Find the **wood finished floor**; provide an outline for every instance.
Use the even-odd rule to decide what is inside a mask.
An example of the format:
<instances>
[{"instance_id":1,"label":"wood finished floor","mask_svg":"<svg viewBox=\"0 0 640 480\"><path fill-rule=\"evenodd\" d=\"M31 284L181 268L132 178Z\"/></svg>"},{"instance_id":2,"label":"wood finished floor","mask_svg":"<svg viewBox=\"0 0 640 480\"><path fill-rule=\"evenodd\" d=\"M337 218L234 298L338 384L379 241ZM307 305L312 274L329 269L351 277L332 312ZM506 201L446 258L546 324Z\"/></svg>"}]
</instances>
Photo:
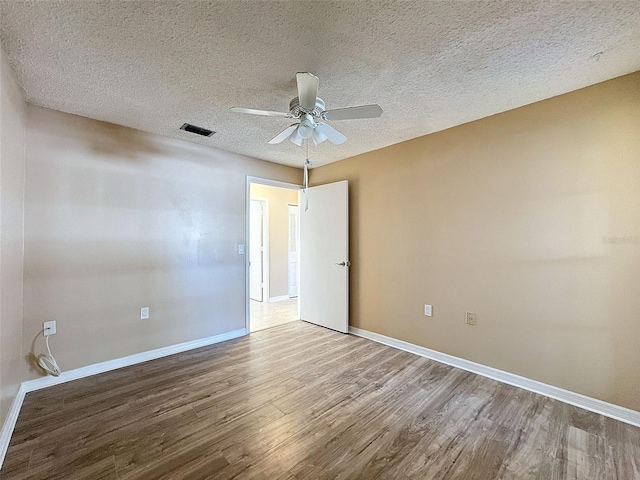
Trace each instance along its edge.
<instances>
[{"instance_id":1,"label":"wood finished floor","mask_svg":"<svg viewBox=\"0 0 640 480\"><path fill-rule=\"evenodd\" d=\"M27 394L0 476L4 479L289 479L555 479L640 479L640 429L492 380L365 340L297 321L255 333L249 336Z\"/></svg>"}]
</instances>

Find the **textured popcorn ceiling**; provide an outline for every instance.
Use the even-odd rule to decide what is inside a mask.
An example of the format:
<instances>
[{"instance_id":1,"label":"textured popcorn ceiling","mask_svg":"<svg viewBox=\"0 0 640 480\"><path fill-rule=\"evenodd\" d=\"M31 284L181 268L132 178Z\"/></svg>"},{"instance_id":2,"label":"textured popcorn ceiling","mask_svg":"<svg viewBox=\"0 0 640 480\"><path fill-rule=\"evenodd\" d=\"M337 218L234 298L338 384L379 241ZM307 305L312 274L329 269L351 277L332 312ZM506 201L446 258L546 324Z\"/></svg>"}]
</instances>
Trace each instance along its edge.
<instances>
[{"instance_id":1,"label":"textured popcorn ceiling","mask_svg":"<svg viewBox=\"0 0 640 480\"><path fill-rule=\"evenodd\" d=\"M288 142L270 146L266 142L292 122L288 119L250 116L229 112L233 105L286 111L290 99L295 96L295 72L308 70L320 77L320 94L329 109L378 102L386 111L380 119L333 122L333 126L350 138L345 144L312 147L311 158L315 167L590 85L640 69L640 5L638 0L628 1L404 1L400 2L336 1L103 1L81 0L33 1L1 0L0 38L30 103L195 142L283 164L301 166L305 150ZM218 131L211 139L178 130L185 121Z\"/></svg>"}]
</instances>

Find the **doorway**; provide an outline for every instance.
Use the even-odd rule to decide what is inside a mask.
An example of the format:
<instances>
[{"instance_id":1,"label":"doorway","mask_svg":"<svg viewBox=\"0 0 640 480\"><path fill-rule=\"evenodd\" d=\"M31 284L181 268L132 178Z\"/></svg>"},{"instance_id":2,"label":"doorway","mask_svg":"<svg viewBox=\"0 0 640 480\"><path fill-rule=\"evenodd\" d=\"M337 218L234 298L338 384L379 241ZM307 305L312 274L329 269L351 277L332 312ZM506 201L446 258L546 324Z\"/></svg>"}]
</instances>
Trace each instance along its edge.
<instances>
[{"instance_id":1,"label":"doorway","mask_svg":"<svg viewBox=\"0 0 640 480\"><path fill-rule=\"evenodd\" d=\"M247 272L248 282L247 329L252 332L299 320L298 294L299 274L298 270L299 220L299 186L252 178L248 178L247 184L248 202L247 240L248 264Z\"/></svg>"}]
</instances>

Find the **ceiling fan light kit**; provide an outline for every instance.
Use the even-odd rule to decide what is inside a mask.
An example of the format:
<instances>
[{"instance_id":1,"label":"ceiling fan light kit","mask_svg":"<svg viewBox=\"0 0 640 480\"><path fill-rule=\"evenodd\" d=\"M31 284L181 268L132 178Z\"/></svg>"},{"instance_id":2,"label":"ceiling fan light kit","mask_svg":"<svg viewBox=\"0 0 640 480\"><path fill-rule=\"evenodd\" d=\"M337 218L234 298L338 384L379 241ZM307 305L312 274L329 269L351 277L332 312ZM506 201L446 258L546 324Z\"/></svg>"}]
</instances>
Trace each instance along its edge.
<instances>
[{"instance_id":1,"label":"ceiling fan light kit","mask_svg":"<svg viewBox=\"0 0 640 480\"><path fill-rule=\"evenodd\" d=\"M327 136L320 130L316 128L313 133L312 138L314 145L318 146L319 145L326 140L327 140Z\"/></svg>"},{"instance_id":2,"label":"ceiling fan light kit","mask_svg":"<svg viewBox=\"0 0 640 480\"><path fill-rule=\"evenodd\" d=\"M316 146L327 140L336 145L344 143L348 138L325 123L331 121L372 118L379 118L383 112L382 108L376 104L336 109L332 110L325 110L326 106L324 100L317 96L319 83L318 77L308 72L298 72L296 76L298 95L289 102L289 113L239 107L234 107L230 110L240 113L300 119L300 123L292 124L269 141L268 144L278 144L289 138L292 143L302 147L303 141L311 139Z\"/></svg>"},{"instance_id":3,"label":"ceiling fan light kit","mask_svg":"<svg viewBox=\"0 0 640 480\"><path fill-rule=\"evenodd\" d=\"M314 121L313 117L309 114L305 114L303 119L297 128L299 134L302 138L306 139L310 139L317 125Z\"/></svg>"},{"instance_id":4,"label":"ceiling fan light kit","mask_svg":"<svg viewBox=\"0 0 640 480\"><path fill-rule=\"evenodd\" d=\"M298 126L294 126L294 129L289 138L291 142L301 147L304 139L300 133L297 127ZM277 143L281 143L284 139L281 140L276 142L274 138L268 143L272 144ZM282 134L281 134L276 138L280 138Z\"/></svg>"}]
</instances>

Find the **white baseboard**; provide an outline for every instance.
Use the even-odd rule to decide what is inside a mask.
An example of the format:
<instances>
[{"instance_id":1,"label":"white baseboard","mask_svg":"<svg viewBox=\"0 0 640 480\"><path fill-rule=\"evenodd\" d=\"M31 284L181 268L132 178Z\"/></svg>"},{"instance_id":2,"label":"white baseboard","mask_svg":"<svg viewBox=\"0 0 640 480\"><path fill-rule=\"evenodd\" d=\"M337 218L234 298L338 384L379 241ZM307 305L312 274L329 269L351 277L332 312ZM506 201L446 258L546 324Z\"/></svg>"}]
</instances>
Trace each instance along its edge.
<instances>
[{"instance_id":1,"label":"white baseboard","mask_svg":"<svg viewBox=\"0 0 640 480\"><path fill-rule=\"evenodd\" d=\"M273 303L290 299L289 295L280 295L282 296L270 297L268 300L269 303Z\"/></svg>"},{"instance_id":2,"label":"white baseboard","mask_svg":"<svg viewBox=\"0 0 640 480\"><path fill-rule=\"evenodd\" d=\"M11 407L5 420L1 431L0 432L0 467L2 466L17 419L26 393L22 385L20 385L12 403Z\"/></svg>"},{"instance_id":3,"label":"white baseboard","mask_svg":"<svg viewBox=\"0 0 640 480\"><path fill-rule=\"evenodd\" d=\"M395 348L443 363L483 376L561 401L623 422L640 427L640 412L603 401L514 374L420 346L355 327L349 326L349 333Z\"/></svg>"},{"instance_id":4,"label":"white baseboard","mask_svg":"<svg viewBox=\"0 0 640 480\"><path fill-rule=\"evenodd\" d=\"M26 393L59 384L140 363L198 348L210 345L239 337L247 334L246 328L241 329L205 338L160 348L116 359L90 365L67 371L63 371L59 377L47 376L36 379L23 382L23 386Z\"/></svg>"},{"instance_id":5,"label":"white baseboard","mask_svg":"<svg viewBox=\"0 0 640 480\"><path fill-rule=\"evenodd\" d=\"M116 359L98 363L63 372L58 377L48 376L22 382L0 433L0 467L1 467L26 393L59 384L86 377L133 365L194 349L218 343L247 335L247 329L243 328L214 336L160 348Z\"/></svg>"}]
</instances>

